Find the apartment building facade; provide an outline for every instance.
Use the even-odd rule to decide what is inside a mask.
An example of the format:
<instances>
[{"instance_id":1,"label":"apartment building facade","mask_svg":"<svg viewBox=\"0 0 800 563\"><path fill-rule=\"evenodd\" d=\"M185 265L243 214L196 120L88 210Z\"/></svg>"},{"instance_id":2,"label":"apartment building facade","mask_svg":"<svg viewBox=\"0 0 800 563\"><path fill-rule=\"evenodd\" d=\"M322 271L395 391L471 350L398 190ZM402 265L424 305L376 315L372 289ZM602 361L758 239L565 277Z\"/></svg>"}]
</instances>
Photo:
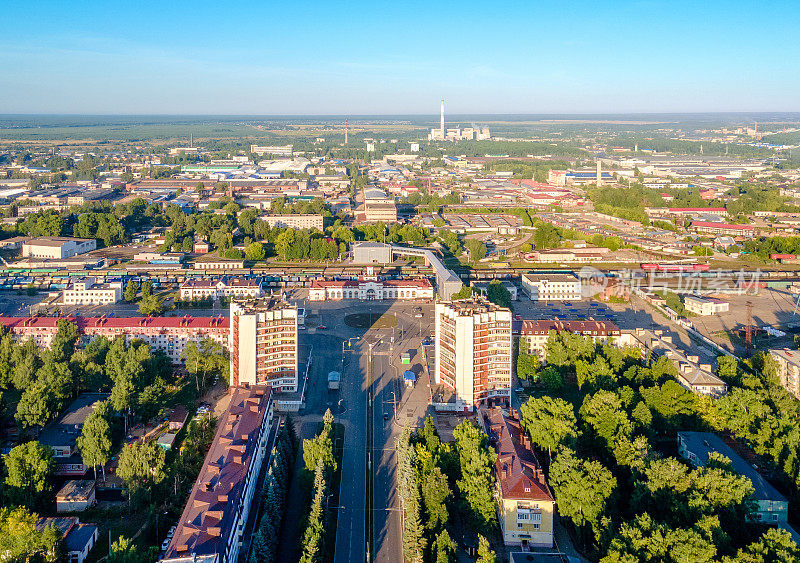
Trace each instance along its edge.
<instances>
[{"instance_id":1,"label":"apartment building facade","mask_svg":"<svg viewBox=\"0 0 800 563\"><path fill-rule=\"evenodd\" d=\"M800 399L800 351L785 349L774 349L769 351L769 354L776 363L778 371L778 375L782 386L795 397Z\"/></svg>"},{"instance_id":2,"label":"apartment building facade","mask_svg":"<svg viewBox=\"0 0 800 563\"><path fill-rule=\"evenodd\" d=\"M230 305L231 346L230 351L230 376L232 385L269 385L275 392L296 392L298 387L298 308L278 298L269 297L261 299L241 302L233 300Z\"/></svg>"},{"instance_id":3,"label":"apartment building facade","mask_svg":"<svg viewBox=\"0 0 800 563\"><path fill-rule=\"evenodd\" d=\"M111 339L121 336L129 343L134 340L139 339L149 344L152 349L164 352L170 359L173 364L180 364L183 351L189 342L198 342L205 338L209 338L229 348L229 319L222 317L104 317L71 317L66 319L75 323L85 342L99 336ZM0 325L4 326L17 338L22 340L31 339L39 346L49 348L58 330L59 317L0 317Z\"/></svg>"},{"instance_id":4,"label":"apartment building facade","mask_svg":"<svg viewBox=\"0 0 800 563\"><path fill-rule=\"evenodd\" d=\"M263 215L259 218L268 224L272 228L278 227L282 228L305 229L316 229L322 231L324 228L324 219L323 215L317 214L283 214L279 215Z\"/></svg>"},{"instance_id":5,"label":"apartment building facade","mask_svg":"<svg viewBox=\"0 0 800 563\"><path fill-rule=\"evenodd\" d=\"M452 391L457 401L461 401L469 409L492 402L507 402L510 396L511 374L511 328L512 316L510 310L493 304L480 297L467 300L438 302L435 307L435 381Z\"/></svg>"},{"instance_id":6,"label":"apartment building facade","mask_svg":"<svg viewBox=\"0 0 800 563\"><path fill-rule=\"evenodd\" d=\"M268 437L273 418L273 406L272 391L268 386L238 387L232 390L230 404L219 420L216 434L162 561L169 563L232 563L238 560L242 539L249 517L259 473L268 449Z\"/></svg>"},{"instance_id":7,"label":"apartment building facade","mask_svg":"<svg viewBox=\"0 0 800 563\"><path fill-rule=\"evenodd\" d=\"M600 343L608 341L615 345L619 344L622 333L618 326L612 322L592 320L581 321L541 320L523 320L518 326L517 332L521 349L525 349L530 354L535 355L542 360L546 360L547 343L552 335L565 331L592 338L595 342Z\"/></svg>"}]
</instances>

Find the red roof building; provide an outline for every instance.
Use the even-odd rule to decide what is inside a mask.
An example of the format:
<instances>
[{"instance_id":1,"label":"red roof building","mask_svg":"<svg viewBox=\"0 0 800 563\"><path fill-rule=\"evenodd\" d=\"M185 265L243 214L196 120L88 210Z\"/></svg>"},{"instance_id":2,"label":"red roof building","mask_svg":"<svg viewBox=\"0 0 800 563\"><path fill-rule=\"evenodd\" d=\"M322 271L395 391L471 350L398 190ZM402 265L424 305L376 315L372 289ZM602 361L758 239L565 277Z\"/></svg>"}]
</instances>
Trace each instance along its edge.
<instances>
[{"instance_id":1,"label":"red roof building","mask_svg":"<svg viewBox=\"0 0 800 563\"><path fill-rule=\"evenodd\" d=\"M224 563L237 561L243 533L246 527L260 470L268 447L269 430L273 417L272 390L266 386L252 386L248 388L233 388L229 406L219 419L217 431L162 562L190 561Z\"/></svg>"},{"instance_id":2,"label":"red roof building","mask_svg":"<svg viewBox=\"0 0 800 563\"><path fill-rule=\"evenodd\" d=\"M187 343L191 341L199 341L207 337L220 343L227 348L229 344L229 318L223 317L103 317L0 317L0 325L4 326L18 339L31 339L39 346L49 348L58 330L58 320L65 319L75 323L80 333L89 339L100 336L112 339L123 335L128 342L137 339L141 339L150 345L152 349L162 351L176 364L181 363L181 355Z\"/></svg>"},{"instance_id":3,"label":"red roof building","mask_svg":"<svg viewBox=\"0 0 800 563\"><path fill-rule=\"evenodd\" d=\"M499 520L505 545L523 547L553 547L553 521L555 509L555 499L546 481L542 467L530 447L530 443L517 418L504 415L501 409L491 409L488 414L488 433L496 445L498 455L495 464Z\"/></svg>"}]
</instances>

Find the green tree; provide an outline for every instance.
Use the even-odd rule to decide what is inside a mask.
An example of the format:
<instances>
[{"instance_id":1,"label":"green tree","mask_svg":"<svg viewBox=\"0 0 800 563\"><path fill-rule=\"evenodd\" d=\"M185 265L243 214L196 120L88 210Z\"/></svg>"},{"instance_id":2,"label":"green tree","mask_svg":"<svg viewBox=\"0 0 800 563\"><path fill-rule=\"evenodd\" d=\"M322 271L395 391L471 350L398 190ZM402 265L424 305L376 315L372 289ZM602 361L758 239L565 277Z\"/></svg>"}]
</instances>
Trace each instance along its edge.
<instances>
[{"instance_id":1,"label":"green tree","mask_svg":"<svg viewBox=\"0 0 800 563\"><path fill-rule=\"evenodd\" d=\"M111 545L107 559L108 563L138 563L146 559L144 555L139 553L138 550L132 540L123 536L119 536Z\"/></svg>"},{"instance_id":2,"label":"green tree","mask_svg":"<svg viewBox=\"0 0 800 563\"><path fill-rule=\"evenodd\" d=\"M647 513L636 517L635 521L623 523L619 531L612 541L606 556L602 559L602 563L611 563L623 561L658 562L672 562L691 561L700 563L716 561L717 550L712 538L701 529L691 529L677 528L654 521Z\"/></svg>"},{"instance_id":3,"label":"green tree","mask_svg":"<svg viewBox=\"0 0 800 563\"><path fill-rule=\"evenodd\" d=\"M493 466L497 456L496 452L488 447L486 435L474 424L468 421L464 421L458 425L454 431L455 448L458 453L461 470L461 479L456 483L468 507L472 519L478 530L490 530L497 522L495 503L493 496L494 484Z\"/></svg>"},{"instance_id":4,"label":"green tree","mask_svg":"<svg viewBox=\"0 0 800 563\"><path fill-rule=\"evenodd\" d=\"M493 280L489 285L486 291L486 297L491 302L502 307L508 308L512 308L511 293L503 285L499 280Z\"/></svg>"},{"instance_id":5,"label":"green tree","mask_svg":"<svg viewBox=\"0 0 800 563\"><path fill-rule=\"evenodd\" d=\"M129 281L125 288L124 297L125 301L131 302L135 301L136 297L138 293L139 289L138 283L134 281Z\"/></svg>"},{"instance_id":6,"label":"green tree","mask_svg":"<svg viewBox=\"0 0 800 563\"><path fill-rule=\"evenodd\" d=\"M151 279L147 278L141 285L141 290L142 298L145 298L154 295L154 284Z\"/></svg>"},{"instance_id":7,"label":"green tree","mask_svg":"<svg viewBox=\"0 0 800 563\"><path fill-rule=\"evenodd\" d=\"M516 362L516 372L518 379L525 381L531 381L536 379L538 375L540 367L540 363L538 357L528 353L523 342L519 349Z\"/></svg>"},{"instance_id":8,"label":"green tree","mask_svg":"<svg viewBox=\"0 0 800 563\"><path fill-rule=\"evenodd\" d=\"M476 563L497 563L497 557L495 553L491 548L489 541L482 535L479 535L479 542Z\"/></svg>"},{"instance_id":9,"label":"green tree","mask_svg":"<svg viewBox=\"0 0 800 563\"><path fill-rule=\"evenodd\" d=\"M578 435L576 417L572 405L562 399L544 396L540 398L531 397L521 407L521 421L523 426L528 433L532 442L541 448L547 450L550 457L552 450L564 445L572 445Z\"/></svg>"},{"instance_id":10,"label":"green tree","mask_svg":"<svg viewBox=\"0 0 800 563\"><path fill-rule=\"evenodd\" d=\"M736 357L725 355L721 355L717 358L718 362L716 375L727 382L731 382L736 381L738 373L738 361Z\"/></svg>"},{"instance_id":11,"label":"green tree","mask_svg":"<svg viewBox=\"0 0 800 563\"><path fill-rule=\"evenodd\" d=\"M117 473L126 484L130 492L136 492L139 488L149 489L163 481L166 477L165 452L154 440L143 444L135 443L123 448L120 455Z\"/></svg>"},{"instance_id":12,"label":"green tree","mask_svg":"<svg viewBox=\"0 0 800 563\"><path fill-rule=\"evenodd\" d=\"M35 441L30 441L11 448L4 460L7 476L5 482L6 492L13 502L31 508L42 506L45 502L45 497L50 491L49 479L54 468L53 451L49 446L42 445Z\"/></svg>"},{"instance_id":13,"label":"green tree","mask_svg":"<svg viewBox=\"0 0 800 563\"><path fill-rule=\"evenodd\" d=\"M109 461L112 444L111 435L111 429L107 419L110 413L110 405L106 400L96 406L86 419L77 440L77 446L80 450L84 463L94 468L96 479L96 467L100 466L104 478L104 466Z\"/></svg>"},{"instance_id":14,"label":"green tree","mask_svg":"<svg viewBox=\"0 0 800 563\"><path fill-rule=\"evenodd\" d=\"M465 243L465 248L469 251L470 255L470 259L474 262L479 261L486 257L487 251L485 244L481 241L477 239L467 239Z\"/></svg>"},{"instance_id":15,"label":"green tree","mask_svg":"<svg viewBox=\"0 0 800 563\"><path fill-rule=\"evenodd\" d=\"M597 434L608 447L612 446L617 437L629 437L634 428L626 413L617 394L609 391L601 390L593 395L586 396L580 411L581 418L594 429Z\"/></svg>"},{"instance_id":16,"label":"green tree","mask_svg":"<svg viewBox=\"0 0 800 563\"><path fill-rule=\"evenodd\" d=\"M454 563L456 559L455 554L456 554L457 546L456 542L452 539L447 530L445 529L438 534L433 544L434 563Z\"/></svg>"},{"instance_id":17,"label":"green tree","mask_svg":"<svg viewBox=\"0 0 800 563\"><path fill-rule=\"evenodd\" d=\"M264 260L266 255L264 247L261 243L255 242L245 247L245 259L249 261L259 261Z\"/></svg>"},{"instance_id":18,"label":"green tree","mask_svg":"<svg viewBox=\"0 0 800 563\"><path fill-rule=\"evenodd\" d=\"M617 482L612 473L598 461L586 461L578 458L572 450L564 448L558 454L550 469L550 484L554 491L561 515L569 518L576 527L583 541L586 546L585 526L589 526L594 533L595 539L602 533L601 518L605 512L609 501L616 488Z\"/></svg>"},{"instance_id":19,"label":"green tree","mask_svg":"<svg viewBox=\"0 0 800 563\"><path fill-rule=\"evenodd\" d=\"M3 555L4 560L16 563L29 562L57 563L63 560L63 540L60 531L52 524L48 525L41 533L36 529L38 515L23 507L1 507L0 512L0 551Z\"/></svg>"},{"instance_id":20,"label":"green tree","mask_svg":"<svg viewBox=\"0 0 800 563\"><path fill-rule=\"evenodd\" d=\"M35 381L28 386L24 391L17 406L15 417L24 428L38 426L42 427L55 417L57 413L50 395L47 385L41 381Z\"/></svg>"},{"instance_id":21,"label":"green tree","mask_svg":"<svg viewBox=\"0 0 800 563\"><path fill-rule=\"evenodd\" d=\"M324 533L327 517L327 509L326 505L327 485L325 477L325 466L321 459L316 466L314 482L314 493L307 525L303 537L304 550L300 559L300 563L314 563L322 560L324 552Z\"/></svg>"},{"instance_id":22,"label":"green tree","mask_svg":"<svg viewBox=\"0 0 800 563\"><path fill-rule=\"evenodd\" d=\"M724 558L723 563L790 563L800 560L800 549L794 541L788 531L778 528L769 528L763 534L759 540L747 546L739 551L735 558Z\"/></svg>"},{"instance_id":23,"label":"green tree","mask_svg":"<svg viewBox=\"0 0 800 563\"><path fill-rule=\"evenodd\" d=\"M139 313L145 316L159 316L165 311L162 299L155 295L149 295L145 296L143 291L143 296L139 304L138 309Z\"/></svg>"},{"instance_id":24,"label":"green tree","mask_svg":"<svg viewBox=\"0 0 800 563\"><path fill-rule=\"evenodd\" d=\"M434 467L430 472L426 472L420 479L420 486L421 494L426 516L426 528L434 530L443 528L447 524L448 514L446 502L451 494L448 480L439 467Z\"/></svg>"},{"instance_id":25,"label":"green tree","mask_svg":"<svg viewBox=\"0 0 800 563\"><path fill-rule=\"evenodd\" d=\"M451 297L452 300L461 300L470 298L473 294L473 290L470 286L466 285L462 285L461 289L457 292L453 293Z\"/></svg>"},{"instance_id":26,"label":"green tree","mask_svg":"<svg viewBox=\"0 0 800 563\"><path fill-rule=\"evenodd\" d=\"M550 223L543 223L537 227L533 237L533 243L536 249L546 249L558 247L560 243L560 237L558 229Z\"/></svg>"}]
</instances>

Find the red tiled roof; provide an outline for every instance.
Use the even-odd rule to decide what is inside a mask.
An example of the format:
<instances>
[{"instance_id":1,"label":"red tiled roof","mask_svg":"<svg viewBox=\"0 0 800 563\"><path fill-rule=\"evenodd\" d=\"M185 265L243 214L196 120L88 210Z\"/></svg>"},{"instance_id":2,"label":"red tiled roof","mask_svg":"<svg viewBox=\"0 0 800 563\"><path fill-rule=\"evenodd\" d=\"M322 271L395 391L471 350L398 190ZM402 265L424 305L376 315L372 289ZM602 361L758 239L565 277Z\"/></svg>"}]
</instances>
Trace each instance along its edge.
<instances>
[{"instance_id":1,"label":"red tiled roof","mask_svg":"<svg viewBox=\"0 0 800 563\"><path fill-rule=\"evenodd\" d=\"M489 413L490 426L491 434L497 439L497 451L498 455L495 464L496 474L504 499L521 499L537 501L554 501L554 497L548 486L542 469L533 452L521 442L524 438L519 422L515 419L504 416L499 409L492 409Z\"/></svg>"},{"instance_id":2,"label":"red tiled roof","mask_svg":"<svg viewBox=\"0 0 800 563\"><path fill-rule=\"evenodd\" d=\"M749 231L753 231L755 227L748 225L732 224L712 222L698 221L693 221L691 225L694 227L700 227L721 228L733 230Z\"/></svg>"},{"instance_id":3,"label":"red tiled roof","mask_svg":"<svg viewBox=\"0 0 800 563\"><path fill-rule=\"evenodd\" d=\"M719 213L727 213L727 209L723 207L713 208L695 208L688 207L684 208L669 208L669 212L696 212Z\"/></svg>"},{"instance_id":4,"label":"red tiled roof","mask_svg":"<svg viewBox=\"0 0 800 563\"><path fill-rule=\"evenodd\" d=\"M98 327L122 329L140 327L163 328L182 328L199 329L203 328L210 329L215 328L228 329L230 320L226 317L87 317L0 317L0 324L11 330L22 331L27 328L48 329L56 329L58 320L66 319L75 323L80 331L84 332Z\"/></svg>"},{"instance_id":5,"label":"red tiled roof","mask_svg":"<svg viewBox=\"0 0 800 563\"><path fill-rule=\"evenodd\" d=\"M608 321L589 320L583 321L543 320L523 320L519 330L519 335L541 334L545 334L552 330L557 332L565 330L573 333L584 334L595 332L599 335L607 335L620 334L620 328L615 324Z\"/></svg>"},{"instance_id":6,"label":"red tiled roof","mask_svg":"<svg viewBox=\"0 0 800 563\"><path fill-rule=\"evenodd\" d=\"M238 388L233 389L229 407L220 418L215 436L177 526L174 536L164 555L164 559L195 555L223 554L233 530L234 519L244 491L247 476L260 438L259 429L268 411L271 398L271 388L267 386L252 386L248 389Z\"/></svg>"}]
</instances>

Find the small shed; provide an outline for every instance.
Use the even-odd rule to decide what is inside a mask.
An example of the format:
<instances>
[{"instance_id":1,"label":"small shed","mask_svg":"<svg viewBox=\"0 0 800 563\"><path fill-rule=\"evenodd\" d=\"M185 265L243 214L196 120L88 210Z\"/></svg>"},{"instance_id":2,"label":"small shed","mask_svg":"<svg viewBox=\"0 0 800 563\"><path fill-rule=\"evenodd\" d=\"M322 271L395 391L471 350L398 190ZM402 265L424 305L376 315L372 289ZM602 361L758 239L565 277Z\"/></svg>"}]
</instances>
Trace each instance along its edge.
<instances>
[{"instance_id":1,"label":"small shed","mask_svg":"<svg viewBox=\"0 0 800 563\"><path fill-rule=\"evenodd\" d=\"M69 512L77 512L82 511L94 505L96 501L96 484L94 480L70 480L60 489L56 496L56 508L58 513Z\"/></svg>"},{"instance_id":2,"label":"small shed","mask_svg":"<svg viewBox=\"0 0 800 563\"><path fill-rule=\"evenodd\" d=\"M179 431L184 425L188 417L189 413L184 405L177 405L168 418L168 428L172 431Z\"/></svg>"},{"instance_id":3,"label":"small shed","mask_svg":"<svg viewBox=\"0 0 800 563\"><path fill-rule=\"evenodd\" d=\"M411 387L415 384L416 380L416 374L412 371L408 370L403 373L403 380L406 385L406 386Z\"/></svg>"},{"instance_id":4,"label":"small shed","mask_svg":"<svg viewBox=\"0 0 800 563\"><path fill-rule=\"evenodd\" d=\"M170 450L174 444L177 434L173 433L165 433L160 436L157 441L158 445L165 450Z\"/></svg>"},{"instance_id":5,"label":"small shed","mask_svg":"<svg viewBox=\"0 0 800 563\"><path fill-rule=\"evenodd\" d=\"M410 364L411 357L410 353L406 352L401 354L401 364Z\"/></svg>"}]
</instances>

